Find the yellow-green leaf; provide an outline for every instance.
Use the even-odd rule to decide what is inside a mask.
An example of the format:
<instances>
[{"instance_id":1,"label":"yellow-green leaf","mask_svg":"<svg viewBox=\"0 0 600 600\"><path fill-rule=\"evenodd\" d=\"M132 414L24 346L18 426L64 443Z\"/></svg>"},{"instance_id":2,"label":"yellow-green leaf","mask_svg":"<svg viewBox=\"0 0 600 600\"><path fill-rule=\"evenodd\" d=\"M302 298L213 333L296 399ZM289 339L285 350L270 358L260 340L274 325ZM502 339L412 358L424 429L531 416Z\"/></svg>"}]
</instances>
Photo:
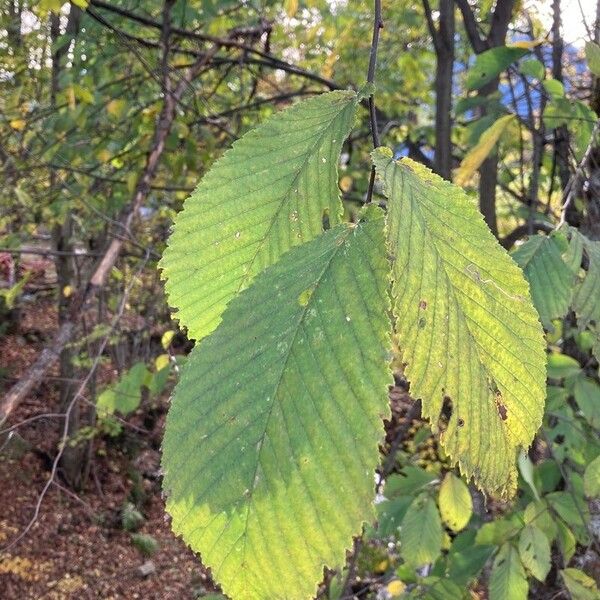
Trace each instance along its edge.
<instances>
[{"instance_id":1,"label":"yellow-green leaf","mask_svg":"<svg viewBox=\"0 0 600 600\"><path fill-rule=\"evenodd\" d=\"M439 494L439 506L442 519L453 531L457 532L463 529L468 523L471 517L473 510L472 497L466 484L452 473L448 472L446 475L440 487Z\"/></svg>"},{"instance_id":2,"label":"yellow-green leaf","mask_svg":"<svg viewBox=\"0 0 600 600\"><path fill-rule=\"evenodd\" d=\"M515 120L515 115L505 115L496 120L481 136L478 142L465 156L455 174L455 181L457 185L464 186L469 180L493 150L501 136L509 125Z\"/></svg>"},{"instance_id":3,"label":"yellow-green leaf","mask_svg":"<svg viewBox=\"0 0 600 600\"><path fill-rule=\"evenodd\" d=\"M332 227L341 221L342 207L339 195L337 165L342 145L353 124L358 98L354 92L340 91L321 95L301 102L275 115L240 139L208 172L176 218L173 230L160 263L170 304L177 309L176 316L187 329L190 337L199 340L215 329L228 302L249 284L254 277L291 248L310 240L322 231L325 218Z\"/></svg>"},{"instance_id":4,"label":"yellow-green leaf","mask_svg":"<svg viewBox=\"0 0 600 600\"><path fill-rule=\"evenodd\" d=\"M489 231L476 207L463 191L410 159L394 160L390 151L379 149L373 153L374 162L389 201L388 221L390 253L393 258L393 307L403 360L412 395L422 399L423 415L430 419L433 430L439 432L442 445L468 478L473 476L479 486L491 493L510 494L515 490L517 449L528 447L541 423L546 389L546 354L542 328L530 298L529 287L521 271Z\"/></svg>"},{"instance_id":5,"label":"yellow-green leaf","mask_svg":"<svg viewBox=\"0 0 600 600\"><path fill-rule=\"evenodd\" d=\"M163 448L164 485L168 495L167 510L172 516L174 528L197 553L229 596L238 600L308 599L314 596L325 566L341 565L354 535L360 534L362 523L374 519L374 475L379 459L378 446L384 434L382 419L389 415L387 389L392 380L389 365L391 350L388 296L389 266L385 252L382 210L373 208L357 225L341 224L288 253L256 277L252 284L229 304L219 328L195 347L181 372L167 420Z\"/></svg>"}]
</instances>

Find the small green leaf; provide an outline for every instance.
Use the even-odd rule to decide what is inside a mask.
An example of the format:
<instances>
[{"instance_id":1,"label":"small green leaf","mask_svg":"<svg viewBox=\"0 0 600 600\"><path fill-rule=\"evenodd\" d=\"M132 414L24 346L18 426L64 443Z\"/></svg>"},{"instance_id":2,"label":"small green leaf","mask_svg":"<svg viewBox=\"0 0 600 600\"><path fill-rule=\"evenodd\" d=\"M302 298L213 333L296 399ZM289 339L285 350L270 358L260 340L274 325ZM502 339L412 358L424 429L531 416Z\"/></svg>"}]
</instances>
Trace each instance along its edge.
<instances>
[{"instance_id":1,"label":"small green leaf","mask_svg":"<svg viewBox=\"0 0 600 600\"><path fill-rule=\"evenodd\" d=\"M527 600L528 592L528 583L526 575L517 550L508 541L502 545L495 558L492 567L489 584L489 600Z\"/></svg>"},{"instance_id":2,"label":"small green leaf","mask_svg":"<svg viewBox=\"0 0 600 600\"><path fill-rule=\"evenodd\" d=\"M505 518L500 518L487 523L483 524L477 532L475 542L479 545L499 545L515 535L520 530L521 526L518 522Z\"/></svg>"},{"instance_id":3,"label":"small green leaf","mask_svg":"<svg viewBox=\"0 0 600 600\"><path fill-rule=\"evenodd\" d=\"M539 80L543 79L545 68L542 62L537 59L533 58L524 61L520 63L519 67L519 71L524 75L532 77Z\"/></svg>"},{"instance_id":4,"label":"small green leaf","mask_svg":"<svg viewBox=\"0 0 600 600\"><path fill-rule=\"evenodd\" d=\"M484 85L497 77L513 63L523 56L528 53L528 49L514 47L500 46L485 51L476 56L475 63L469 70L467 74L466 85L468 89L479 89Z\"/></svg>"},{"instance_id":5,"label":"small green leaf","mask_svg":"<svg viewBox=\"0 0 600 600\"><path fill-rule=\"evenodd\" d=\"M150 374L144 363L138 362L122 375L119 381L114 385L103 391L98 397L96 404L97 409L100 415L111 415L118 412L125 416L137 409L140 403L142 387L147 380Z\"/></svg>"},{"instance_id":6,"label":"small green leaf","mask_svg":"<svg viewBox=\"0 0 600 600\"><path fill-rule=\"evenodd\" d=\"M590 70L596 77L600 77L600 46L592 41L586 41L585 48L585 53L588 64Z\"/></svg>"},{"instance_id":7,"label":"small green leaf","mask_svg":"<svg viewBox=\"0 0 600 600\"><path fill-rule=\"evenodd\" d=\"M519 538L519 553L522 562L526 569L537 579L542 582L545 580L551 567L551 555L550 544L547 537L541 530L534 526L528 525L522 531Z\"/></svg>"},{"instance_id":8,"label":"small green leaf","mask_svg":"<svg viewBox=\"0 0 600 600\"><path fill-rule=\"evenodd\" d=\"M553 352L548 355L547 370L548 378L558 380L576 375L581 371L581 367L577 360L567 355L557 352Z\"/></svg>"},{"instance_id":9,"label":"small green leaf","mask_svg":"<svg viewBox=\"0 0 600 600\"><path fill-rule=\"evenodd\" d=\"M557 529L558 533L557 537L560 550L563 557L564 564L568 564L574 555L576 550L577 542L575 536L571 530L566 524L559 520L557 523Z\"/></svg>"},{"instance_id":10,"label":"small green leaf","mask_svg":"<svg viewBox=\"0 0 600 600\"><path fill-rule=\"evenodd\" d=\"M549 510L545 501L541 500L542 501L534 501L527 505L524 514L524 522L528 525L532 525L541 530L551 542L557 537L557 526L553 517Z\"/></svg>"},{"instance_id":11,"label":"small green leaf","mask_svg":"<svg viewBox=\"0 0 600 600\"><path fill-rule=\"evenodd\" d=\"M440 487L439 494L439 503L440 513L443 520L453 531L457 532L465 528L473 514L473 508L472 497L466 484L452 473L448 472L446 475Z\"/></svg>"},{"instance_id":12,"label":"small green leaf","mask_svg":"<svg viewBox=\"0 0 600 600\"><path fill-rule=\"evenodd\" d=\"M600 597L600 591L597 586L595 581L580 570L573 568L568 568L560 571L566 586L570 593L573 600L598 600Z\"/></svg>"},{"instance_id":13,"label":"small green leaf","mask_svg":"<svg viewBox=\"0 0 600 600\"><path fill-rule=\"evenodd\" d=\"M548 79L543 82L543 86L547 93L552 97L557 97L559 98L564 97L565 93L563 84L559 81L554 79Z\"/></svg>"},{"instance_id":14,"label":"small green leaf","mask_svg":"<svg viewBox=\"0 0 600 600\"><path fill-rule=\"evenodd\" d=\"M596 429L600 429L600 386L594 379L580 375L575 380L573 391L576 402L583 415L590 426Z\"/></svg>"},{"instance_id":15,"label":"small green leaf","mask_svg":"<svg viewBox=\"0 0 600 600\"><path fill-rule=\"evenodd\" d=\"M586 496L592 499L600 498L600 455L587 465L584 474L584 488Z\"/></svg>"},{"instance_id":16,"label":"small green leaf","mask_svg":"<svg viewBox=\"0 0 600 600\"><path fill-rule=\"evenodd\" d=\"M434 562L441 555L442 537L443 531L438 510L434 501L428 494L422 494L414 499L402 521L400 538L401 542L401 555L406 562L415 567L423 566Z\"/></svg>"},{"instance_id":17,"label":"small green leaf","mask_svg":"<svg viewBox=\"0 0 600 600\"><path fill-rule=\"evenodd\" d=\"M530 488L536 500L540 501L540 498L534 481L533 472L533 464L530 459L528 455L522 450L519 455L518 462L519 470L524 480Z\"/></svg>"}]
</instances>

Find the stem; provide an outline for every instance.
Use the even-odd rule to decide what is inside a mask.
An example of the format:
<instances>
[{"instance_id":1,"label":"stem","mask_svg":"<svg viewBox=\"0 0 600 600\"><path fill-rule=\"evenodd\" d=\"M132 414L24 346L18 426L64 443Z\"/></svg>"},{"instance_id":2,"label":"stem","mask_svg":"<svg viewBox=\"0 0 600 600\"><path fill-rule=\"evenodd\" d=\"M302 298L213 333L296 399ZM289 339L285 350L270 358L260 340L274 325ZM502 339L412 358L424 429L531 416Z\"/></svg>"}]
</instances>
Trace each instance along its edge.
<instances>
[{"instance_id":1,"label":"stem","mask_svg":"<svg viewBox=\"0 0 600 600\"><path fill-rule=\"evenodd\" d=\"M374 0L374 14L373 31L369 62L367 77L367 83L373 84L375 79L375 75L379 38L380 31L383 27L383 23L381 11L381 0ZM372 93L368 100L371 133L374 148L377 148L380 144L374 96ZM375 179L375 169L373 165L371 171L369 185L366 199L366 203L371 202Z\"/></svg>"}]
</instances>

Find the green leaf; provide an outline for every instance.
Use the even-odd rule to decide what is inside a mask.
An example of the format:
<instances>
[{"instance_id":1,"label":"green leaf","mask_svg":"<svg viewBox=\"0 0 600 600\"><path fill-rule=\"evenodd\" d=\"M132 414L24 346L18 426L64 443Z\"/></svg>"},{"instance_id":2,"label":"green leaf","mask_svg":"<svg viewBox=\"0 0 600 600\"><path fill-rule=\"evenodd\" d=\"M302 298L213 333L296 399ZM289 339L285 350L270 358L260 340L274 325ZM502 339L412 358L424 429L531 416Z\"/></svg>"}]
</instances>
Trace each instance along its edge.
<instances>
[{"instance_id":1,"label":"green leaf","mask_svg":"<svg viewBox=\"0 0 600 600\"><path fill-rule=\"evenodd\" d=\"M545 580L551 567L551 552L549 540L541 530L534 526L528 524L522 531L520 535L518 547L521 560L526 569L537 579L542 582Z\"/></svg>"},{"instance_id":2,"label":"green leaf","mask_svg":"<svg viewBox=\"0 0 600 600\"><path fill-rule=\"evenodd\" d=\"M525 572L520 560L517 549L507 542L499 550L494 560L490 577L489 586L489 600L526 600L528 595L528 584Z\"/></svg>"},{"instance_id":3,"label":"green leaf","mask_svg":"<svg viewBox=\"0 0 600 600\"><path fill-rule=\"evenodd\" d=\"M560 572L567 588L573 600L598 600L600 597L600 591L597 586L595 581L580 570L573 568L568 568L561 571Z\"/></svg>"},{"instance_id":4,"label":"green leaf","mask_svg":"<svg viewBox=\"0 0 600 600\"><path fill-rule=\"evenodd\" d=\"M517 521L504 518L502 518L483 524L477 532L475 542L479 545L499 545L511 538L520 530L521 526Z\"/></svg>"},{"instance_id":5,"label":"green leaf","mask_svg":"<svg viewBox=\"0 0 600 600\"><path fill-rule=\"evenodd\" d=\"M592 41L586 41L585 48L585 53L587 62L590 70L596 77L600 77L600 46Z\"/></svg>"},{"instance_id":6,"label":"green leaf","mask_svg":"<svg viewBox=\"0 0 600 600\"><path fill-rule=\"evenodd\" d=\"M561 521L557 521L557 529L558 535L557 537L564 564L568 564L576 552L577 541L571 529Z\"/></svg>"},{"instance_id":7,"label":"green leaf","mask_svg":"<svg viewBox=\"0 0 600 600\"><path fill-rule=\"evenodd\" d=\"M551 542L553 540L557 537L557 525L544 500L539 501L534 501L527 505L524 514L524 522L528 525L532 525L541 530Z\"/></svg>"},{"instance_id":8,"label":"green leaf","mask_svg":"<svg viewBox=\"0 0 600 600\"><path fill-rule=\"evenodd\" d=\"M513 253L512 257L523 270L530 285L532 298L543 325L548 330L553 330L551 320L564 317L570 307L573 291L574 273L565 263L562 257L559 245L553 237L542 235L536 235L531 237Z\"/></svg>"},{"instance_id":9,"label":"green leaf","mask_svg":"<svg viewBox=\"0 0 600 600\"><path fill-rule=\"evenodd\" d=\"M204 177L195 192L186 200L183 210L177 215L167 248L160 263L170 304L177 309L176 316L187 329L190 337L199 340L215 329L228 302L251 282L254 277L267 266L276 262L284 252L315 237L322 231L325 213L331 225L339 223L342 212L337 175L337 164L342 145L353 124L358 97L352 92L332 92L302 102L274 116L236 142Z\"/></svg>"},{"instance_id":10,"label":"green leaf","mask_svg":"<svg viewBox=\"0 0 600 600\"><path fill-rule=\"evenodd\" d=\"M535 484L533 473L533 464L526 452L522 451L519 455L518 460L518 464L519 470L524 481L527 483L533 494L535 499L538 501L540 500L539 494Z\"/></svg>"},{"instance_id":11,"label":"green leaf","mask_svg":"<svg viewBox=\"0 0 600 600\"><path fill-rule=\"evenodd\" d=\"M424 493L414 499L402 521L400 538L401 542L401 554L405 562L415 567L423 566L434 562L441 555L442 537L443 531L438 510L434 500L428 494Z\"/></svg>"},{"instance_id":12,"label":"green leaf","mask_svg":"<svg viewBox=\"0 0 600 600\"><path fill-rule=\"evenodd\" d=\"M551 352L547 358L547 374L549 379L558 380L576 375L580 372L581 367L577 360L567 355L557 352Z\"/></svg>"},{"instance_id":13,"label":"green leaf","mask_svg":"<svg viewBox=\"0 0 600 600\"><path fill-rule=\"evenodd\" d=\"M163 445L164 487L168 494L167 509L172 516L173 528L202 558L228 595L237 599L267 599L288 597L307 598L314 596L325 565L334 566L343 563L353 536L360 533L362 522L373 520L374 472L379 460L378 444L384 435L382 419L389 416L387 389L392 380L388 364L391 354L387 294L389 267L385 252L382 210L372 207L358 225L340 225L290 252L256 278L252 285L231 302L216 332L195 347L181 373L168 417Z\"/></svg>"},{"instance_id":14,"label":"green leaf","mask_svg":"<svg viewBox=\"0 0 600 600\"><path fill-rule=\"evenodd\" d=\"M530 299L528 285L522 272L501 247L484 223L474 204L461 189L443 180L421 165L409 159L394 161L387 150L379 149L373 153L375 165L389 199L389 228L390 252L393 257L393 306L406 375L411 385L411 395L422 400L423 415L430 419L434 431L440 431L440 441L450 456L458 462L464 475L473 477L479 486L492 493L513 493L516 485L516 450L529 445L541 422L546 389L545 348L542 329Z\"/></svg>"},{"instance_id":15,"label":"green leaf","mask_svg":"<svg viewBox=\"0 0 600 600\"><path fill-rule=\"evenodd\" d=\"M548 79L543 82L543 86L547 93L552 97L560 97L558 98L564 97L565 93L563 84L559 81L554 79Z\"/></svg>"},{"instance_id":16,"label":"green leaf","mask_svg":"<svg viewBox=\"0 0 600 600\"><path fill-rule=\"evenodd\" d=\"M573 301L573 307L575 311L580 329L584 329L590 322L600 323L600 242L592 241L583 237L584 251L588 259L588 267L587 272L583 281L577 289Z\"/></svg>"},{"instance_id":17,"label":"green leaf","mask_svg":"<svg viewBox=\"0 0 600 600\"><path fill-rule=\"evenodd\" d=\"M142 387L150 374L148 370L143 362L138 362L122 375L119 381L114 385L103 391L98 397L96 404L99 414L104 416L113 414L116 412L126 415L137 409L140 403Z\"/></svg>"},{"instance_id":18,"label":"green leaf","mask_svg":"<svg viewBox=\"0 0 600 600\"><path fill-rule=\"evenodd\" d=\"M412 500L411 496L387 500L377 504L377 519L378 523L377 534L378 538L383 538L397 534L400 526Z\"/></svg>"},{"instance_id":19,"label":"green leaf","mask_svg":"<svg viewBox=\"0 0 600 600\"><path fill-rule=\"evenodd\" d=\"M519 71L524 75L532 77L539 80L543 79L545 71L545 68L542 62L537 59L533 58L533 59L526 60L520 63L519 67Z\"/></svg>"},{"instance_id":20,"label":"green leaf","mask_svg":"<svg viewBox=\"0 0 600 600\"><path fill-rule=\"evenodd\" d=\"M467 74L466 83L467 88L471 90L480 88L497 77L513 63L523 56L528 53L528 49L513 47L500 46L485 51L476 56L474 65L470 68Z\"/></svg>"},{"instance_id":21,"label":"green leaf","mask_svg":"<svg viewBox=\"0 0 600 600\"><path fill-rule=\"evenodd\" d=\"M453 531L457 532L465 528L470 519L473 512L473 505L471 495L468 488L464 482L449 471L446 475L440 487L439 494L439 506L442 519Z\"/></svg>"},{"instance_id":22,"label":"green leaf","mask_svg":"<svg viewBox=\"0 0 600 600\"><path fill-rule=\"evenodd\" d=\"M586 496L592 499L599 498L600 496L600 455L587 465L584 474L584 488Z\"/></svg>"},{"instance_id":23,"label":"green leaf","mask_svg":"<svg viewBox=\"0 0 600 600\"><path fill-rule=\"evenodd\" d=\"M462 540L472 540L473 536L471 531L466 531L456 537L450 549L448 556L448 576L454 581L462 585L467 584L478 575L494 552L495 548L492 546L472 545L462 544Z\"/></svg>"},{"instance_id":24,"label":"green leaf","mask_svg":"<svg viewBox=\"0 0 600 600\"><path fill-rule=\"evenodd\" d=\"M420 491L431 483L436 479L435 475L426 471L418 466L408 465L401 470L399 474L393 474L387 478L385 486L385 495L388 497L395 497L400 496L413 495Z\"/></svg>"},{"instance_id":25,"label":"green leaf","mask_svg":"<svg viewBox=\"0 0 600 600\"><path fill-rule=\"evenodd\" d=\"M575 380L573 391L576 402L589 425L596 429L600 429L600 387L597 382L590 378L583 376L578 376Z\"/></svg>"},{"instance_id":26,"label":"green leaf","mask_svg":"<svg viewBox=\"0 0 600 600\"><path fill-rule=\"evenodd\" d=\"M587 504L582 496L578 496L576 492L573 490L569 492L563 491L554 492L545 496L548 502L561 519L573 532L576 538L581 543L586 545L589 541L589 534L587 526L590 516Z\"/></svg>"}]
</instances>

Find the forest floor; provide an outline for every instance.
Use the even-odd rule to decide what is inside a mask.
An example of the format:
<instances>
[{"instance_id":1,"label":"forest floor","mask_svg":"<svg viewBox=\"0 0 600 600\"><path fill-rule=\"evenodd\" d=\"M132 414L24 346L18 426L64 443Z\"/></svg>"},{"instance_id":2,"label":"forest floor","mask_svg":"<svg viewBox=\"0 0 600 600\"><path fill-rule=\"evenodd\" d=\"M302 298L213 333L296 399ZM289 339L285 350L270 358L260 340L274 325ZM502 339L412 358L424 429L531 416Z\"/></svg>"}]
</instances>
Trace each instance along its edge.
<instances>
[{"instance_id":1,"label":"forest floor","mask_svg":"<svg viewBox=\"0 0 600 600\"><path fill-rule=\"evenodd\" d=\"M60 436L61 419L51 418L35 420L18 428L19 438L27 442L26 449L6 452L6 443L0 456L0 600L44 599L51 600L72 599L182 600L198 597L214 589L198 559L171 531L165 514L159 481L159 445L167 402L166 398L158 408L159 415L149 435L130 434L136 451L124 453L123 442L111 443L96 437L94 441L90 478L84 490L76 494L66 488L60 478L49 489L42 503L39 515L29 532L14 545L10 545L24 530L32 518L41 490L49 479L51 462ZM24 371L56 327L56 317L49 300L46 306L36 300L35 311L22 314L18 333L0 337L0 392ZM58 411L58 387L51 377L12 414L9 425L20 423L35 415ZM145 519L139 533L152 535L159 548L150 556L145 556L134 544L130 533L124 530L121 523L122 509L133 496L138 499L137 504Z\"/></svg>"}]
</instances>

